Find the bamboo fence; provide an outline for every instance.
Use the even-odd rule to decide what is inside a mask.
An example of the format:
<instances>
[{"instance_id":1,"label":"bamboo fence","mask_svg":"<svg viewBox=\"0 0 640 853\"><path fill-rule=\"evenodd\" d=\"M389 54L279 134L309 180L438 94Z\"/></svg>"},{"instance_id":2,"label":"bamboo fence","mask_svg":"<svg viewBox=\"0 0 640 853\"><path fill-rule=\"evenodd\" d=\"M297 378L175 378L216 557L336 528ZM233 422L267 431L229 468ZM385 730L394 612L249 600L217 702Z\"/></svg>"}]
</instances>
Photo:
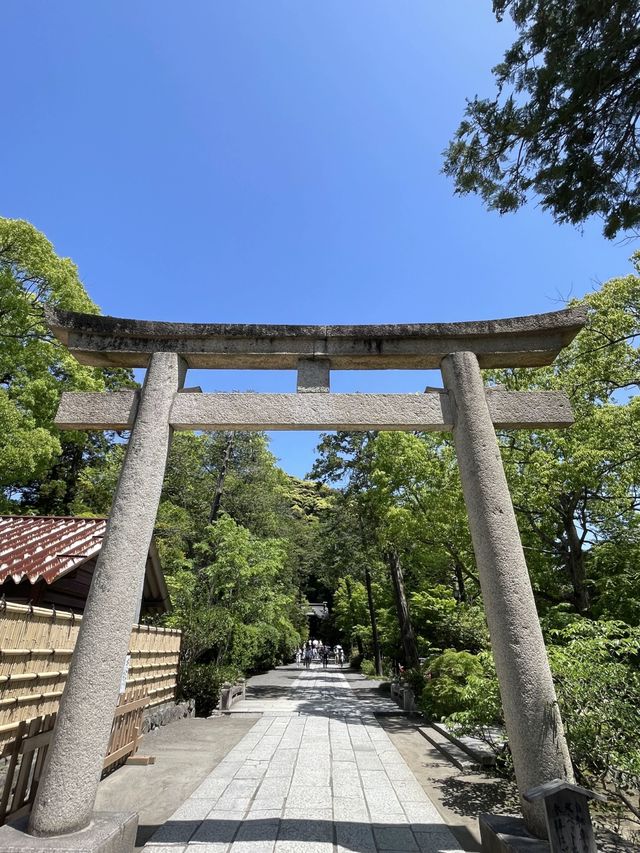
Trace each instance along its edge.
<instances>
[{"instance_id":1,"label":"bamboo fence","mask_svg":"<svg viewBox=\"0 0 640 853\"><path fill-rule=\"evenodd\" d=\"M11 603L1 602L0 607L0 751L14 737L21 722L57 712L82 617L71 613ZM130 645L130 662L126 687L127 694L146 694L149 707L175 699L181 631L138 624L132 631Z\"/></svg>"}]
</instances>

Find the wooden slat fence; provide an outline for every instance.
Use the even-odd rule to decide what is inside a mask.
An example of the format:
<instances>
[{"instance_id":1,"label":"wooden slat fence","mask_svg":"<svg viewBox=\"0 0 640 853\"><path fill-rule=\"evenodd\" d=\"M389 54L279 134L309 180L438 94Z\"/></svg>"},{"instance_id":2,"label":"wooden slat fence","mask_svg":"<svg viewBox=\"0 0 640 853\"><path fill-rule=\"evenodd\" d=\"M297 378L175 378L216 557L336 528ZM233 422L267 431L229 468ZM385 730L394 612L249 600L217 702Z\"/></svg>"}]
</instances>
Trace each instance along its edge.
<instances>
[{"instance_id":1,"label":"wooden slat fence","mask_svg":"<svg viewBox=\"0 0 640 853\"><path fill-rule=\"evenodd\" d=\"M52 713L19 723L12 740L8 742L0 754L0 758L8 759L0 789L0 826L9 819L14 820L28 813L33 803L50 743L57 714ZM102 769L106 771L125 761L137 751L140 738L143 712L148 703L148 697L137 690L133 695L123 694L115 711L110 740Z\"/></svg>"},{"instance_id":2,"label":"wooden slat fence","mask_svg":"<svg viewBox=\"0 0 640 853\"><path fill-rule=\"evenodd\" d=\"M0 607L0 753L15 736L21 722L56 713L63 690L82 617L70 613L18 604L1 602ZM131 658L126 689L127 695L145 693L147 705L156 705L175 699L181 632L171 629L139 625L132 630L130 646Z\"/></svg>"},{"instance_id":3,"label":"wooden slat fence","mask_svg":"<svg viewBox=\"0 0 640 853\"><path fill-rule=\"evenodd\" d=\"M0 825L8 818L16 819L29 812L36 792L56 717L55 713L25 721L21 721L12 741L6 746L2 755L9 758L4 779L0 804Z\"/></svg>"},{"instance_id":4,"label":"wooden slat fence","mask_svg":"<svg viewBox=\"0 0 640 853\"><path fill-rule=\"evenodd\" d=\"M144 693L132 696L122 695L114 716L110 740L103 766L105 770L122 761L136 752L141 734L143 712L148 703L148 698Z\"/></svg>"}]
</instances>

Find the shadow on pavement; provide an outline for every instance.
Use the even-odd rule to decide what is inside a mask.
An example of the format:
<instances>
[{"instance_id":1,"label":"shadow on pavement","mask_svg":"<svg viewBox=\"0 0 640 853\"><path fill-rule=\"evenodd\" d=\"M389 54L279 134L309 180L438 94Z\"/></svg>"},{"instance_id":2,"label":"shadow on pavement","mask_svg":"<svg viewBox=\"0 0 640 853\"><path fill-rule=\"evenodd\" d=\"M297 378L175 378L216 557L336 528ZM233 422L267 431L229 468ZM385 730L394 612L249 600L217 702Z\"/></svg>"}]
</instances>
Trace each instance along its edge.
<instances>
[{"instance_id":1,"label":"shadow on pavement","mask_svg":"<svg viewBox=\"0 0 640 853\"><path fill-rule=\"evenodd\" d=\"M348 671L332 668L326 670L313 666L311 670L297 669L293 670L295 680L301 675L307 676L292 690L287 685L272 684L248 683L242 711L249 711L254 701L259 711L260 702L267 702L271 700L288 700L296 703L296 713L307 716L325 716L341 718L359 717L365 725L376 725L375 714L399 713L398 707L390 698L383 685L377 684L353 689L353 682L344 678ZM292 678L284 667L276 671L278 680ZM321 685L314 685L315 677L322 677Z\"/></svg>"},{"instance_id":2,"label":"shadow on pavement","mask_svg":"<svg viewBox=\"0 0 640 853\"><path fill-rule=\"evenodd\" d=\"M472 778L466 779L462 777L445 779L439 786L443 804L460 814L474 817L481 813L506 814L518 814L520 809L519 801L515 784L506 779L490 779L482 780L476 774Z\"/></svg>"},{"instance_id":3,"label":"shadow on pavement","mask_svg":"<svg viewBox=\"0 0 640 853\"><path fill-rule=\"evenodd\" d=\"M203 821L169 821L158 829L152 844L147 847L148 853L154 853L155 846L166 849L168 845L205 844L229 844L242 841L263 842L268 845L278 841L337 844L354 853L369 853L377 849L387 850L420 851L424 853L445 853L458 850L459 830L463 835L468 834L464 827L447 827L441 824L418 823L412 824L393 823L391 817L389 823L367 823L352 821L336 821L319 819L267 818L252 819L250 815L242 819L208 818ZM147 839L155 827L140 827L139 832L145 832Z\"/></svg>"}]
</instances>

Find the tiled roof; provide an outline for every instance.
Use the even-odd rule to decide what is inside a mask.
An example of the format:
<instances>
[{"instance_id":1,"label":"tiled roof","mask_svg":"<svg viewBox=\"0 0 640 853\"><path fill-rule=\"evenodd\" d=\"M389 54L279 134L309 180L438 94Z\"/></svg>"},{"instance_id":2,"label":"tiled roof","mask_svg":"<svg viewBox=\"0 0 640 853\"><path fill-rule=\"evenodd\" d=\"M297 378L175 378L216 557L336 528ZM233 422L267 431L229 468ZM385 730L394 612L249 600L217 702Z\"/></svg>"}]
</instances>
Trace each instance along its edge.
<instances>
[{"instance_id":1,"label":"tiled roof","mask_svg":"<svg viewBox=\"0 0 640 853\"><path fill-rule=\"evenodd\" d=\"M33 584L41 578L49 585L61 576L73 570L99 552L106 527L106 519L101 518L0 516L0 585L11 577L17 584L25 577Z\"/></svg>"}]
</instances>

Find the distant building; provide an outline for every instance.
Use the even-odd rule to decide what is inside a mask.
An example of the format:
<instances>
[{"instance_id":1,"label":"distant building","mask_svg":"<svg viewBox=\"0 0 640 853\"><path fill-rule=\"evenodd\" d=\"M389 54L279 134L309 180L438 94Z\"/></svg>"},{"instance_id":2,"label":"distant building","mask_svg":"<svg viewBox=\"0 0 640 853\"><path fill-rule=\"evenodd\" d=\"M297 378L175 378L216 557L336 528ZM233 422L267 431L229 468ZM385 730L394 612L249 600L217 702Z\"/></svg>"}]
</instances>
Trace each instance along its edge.
<instances>
[{"instance_id":1,"label":"distant building","mask_svg":"<svg viewBox=\"0 0 640 853\"><path fill-rule=\"evenodd\" d=\"M313 617L323 620L329 617L329 610L326 602L321 603L308 603L307 617Z\"/></svg>"},{"instance_id":2,"label":"distant building","mask_svg":"<svg viewBox=\"0 0 640 853\"><path fill-rule=\"evenodd\" d=\"M320 603L309 603L307 613L310 636L313 637L324 636L323 627L323 622L329 617L330 613L326 602Z\"/></svg>"},{"instance_id":3,"label":"distant building","mask_svg":"<svg viewBox=\"0 0 640 853\"><path fill-rule=\"evenodd\" d=\"M55 607L79 613L83 612L107 523L106 518L7 516L0 516L0 594L8 601L44 607ZM141 614L162 614L171 611L171 604L155 543L152 541L147 558Z\"/></svg>"}]
</instances>

